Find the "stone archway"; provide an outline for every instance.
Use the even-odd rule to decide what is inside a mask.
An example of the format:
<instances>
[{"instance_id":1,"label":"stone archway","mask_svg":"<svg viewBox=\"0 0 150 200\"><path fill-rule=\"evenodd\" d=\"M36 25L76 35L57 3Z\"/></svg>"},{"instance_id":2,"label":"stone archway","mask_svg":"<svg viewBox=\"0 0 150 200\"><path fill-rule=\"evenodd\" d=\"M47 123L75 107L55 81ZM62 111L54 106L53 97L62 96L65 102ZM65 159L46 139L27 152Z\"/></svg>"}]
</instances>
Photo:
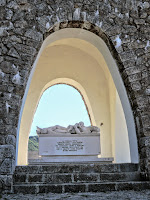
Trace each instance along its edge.
<instances>
[{"instance_id":1,"label":"stone archway","mask_svg":"<svg viewBox=\"0 0 150 200\"><path fill-rule=\"evenodd\" d=\"M149 129L149 112L147 108L149 107L149 79L148 75L149 67L149 21L148 16L149 6L149 2L140 3L137 1L120 1L116 2L112 1L99 1L89 4L89 1L83 3L67 2L43 1L35 1L31 3L27 1L22 2L18 1L8 2L3 1L1 7L2 13L1 18L2 20L0 34L2 38L0 62L1 66L0 77L1 86L0 90L1 96L1 110L0 114L2 119L1 121L2 125L0 129L1 134L0 139L1 158L0 165L4 189L9 188L6 180L10 182L15 165L16 134L20 110L24 93L29 75L36 57L45 38L51 33L60 29L67 28L81 28L92 32L101 37L107 45L116 62L126 89L129 100L131 105L136 127L136 131L138 140L138 147L139 151L141 172L147 177L149 176L150 167L149 164L149 150L150 146ZM146 13L144 19L141 13ZM118 45L121 41L121 46Z\"/></svg>"},{"instance_id":2,"label":"stone archway","mask_svg":"<svg viewBox=\"0 0 150 200\"><path fill-rule=\"evenodd\" d=\"M55 82L60 83L64 81L66 76L66 83L71 84L79 90L86 100L86 103L92 120L92 124L99 126L100 122L104 121L106 125L101 131L105 133L101 135L102 143L102 156L109 157L114 154L116 162L129 162L138 163L138 155L136 133L132 113L126 92L117 68L116 64L113 59L108 48L102 40L94 34L82 29L75 29L68 28L56 32L50 35L45 41L41 49L41 55L39 55L39 60L37 60L37 66L34 67L27 85L26 94L28 96L24 96L24 103L22 106L23 113L20 117L20 121L18 131L19 141L16 145L20 145L18 153L19 158L18 165L27 164L27 146L28 136L33 116L40 96L47 87L52 85ZM113 108L114 100L112 100L112 96L117 96L113 93L115 87L113 81L114 80L115 84L121 100L125 115L127 125L128 133L119 133L120 132L125 132L119 128L118 133L111 131L114 129L113 115L110 118L112 126L109 127L108 119L105 119L105 112L109 113L106 118L113 113ZM99 69L102 71L98 72L98 67L94 73L94 68L98 64L93 64L96 62L100 65ZM89 74L86 70L86 78L83 70L84 66L88 66ZM124 154L130 154L129 159L122 159ZM76 51L72 50L73 47L81 53L78 57ZM104 97L104 98L100 98L96 95L100 92ZM67 50L69 53L67 57L61 55L64 51L67 55ZM87 87L87 80L94 88ZM74 55L79 62L73 60L72 55ZM106 100L104 95L108 95L110 99ZM107 102L107 105L99 103L103 101ZM118 137L122 138L123 143L117 139ZM103 91L99 92L102 84L103 86ZM108 104L111 110L107 111L107 106ZM84 86L86 94L82 86L78 87L80 84ZM120 158L117 157L117 153L120 152ZM95 80L97 81L97 85L93 85ZM126 148L129 144L129 153ZM123 138L128 134L128 139ZM93 92L95 90L97 93L91 93L90 90ZM79 57L82 55L84 61ZM93 74L93 79L91 79L91 74ZM32 107L30 104L33 99ZM51 54L53 58L49 58ZM93 66L90 70L90 65ZM101 111L98 111L98 106ZM49 60L46 59L48 55ZM76 80L74 82L70 79ZM93 57L95 61L92 61ZM93 101L91 97L94 97ZM121 151L121 146L122 148L122 154ZM67 49L69 47L69 51ZM67 66L67 68L63 66ZM113 79L112 81L111 75ZM102 111L103 107L104 111Z\"/></svg>"}]
</instances>

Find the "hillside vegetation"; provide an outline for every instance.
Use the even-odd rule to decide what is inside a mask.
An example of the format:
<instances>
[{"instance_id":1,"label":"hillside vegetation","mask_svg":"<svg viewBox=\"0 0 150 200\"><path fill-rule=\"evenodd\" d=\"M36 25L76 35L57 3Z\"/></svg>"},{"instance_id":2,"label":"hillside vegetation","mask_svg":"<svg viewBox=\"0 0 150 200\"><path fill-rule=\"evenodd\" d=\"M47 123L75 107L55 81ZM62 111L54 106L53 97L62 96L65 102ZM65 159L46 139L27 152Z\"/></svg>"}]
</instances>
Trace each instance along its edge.
<instances>
[{"instance_id":1,"label":"hillside vegetation","mask_svg":"<svg viewBox=\"0 0 150 200\"><path fill-rule=\"evenodd\" d=\"M29 139L28 147L28 151L38 151L39 141L38 140L38 136L30 136Z\"/></svg>"}]
</instances>

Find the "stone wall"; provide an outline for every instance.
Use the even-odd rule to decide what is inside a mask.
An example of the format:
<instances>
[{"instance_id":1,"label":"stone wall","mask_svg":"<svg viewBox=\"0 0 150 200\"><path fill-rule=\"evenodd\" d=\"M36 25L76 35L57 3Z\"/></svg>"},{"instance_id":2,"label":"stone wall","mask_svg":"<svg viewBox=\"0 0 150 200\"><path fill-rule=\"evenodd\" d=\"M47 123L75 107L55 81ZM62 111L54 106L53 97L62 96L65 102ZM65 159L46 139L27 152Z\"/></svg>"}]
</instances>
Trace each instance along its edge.
<instances>
[{"instance_id":1,"label":"stone wall","mask_svg":"<svg viewBox=\"0 0 150 200\"><path fill-rule=\"evenodd\" d=\"M130 0L79 0L30 0L0 0L0 36L1 40L0 47L0 175L0 190L9 190L11 186L11 179L15 164L16 137L19 114L24 93L27 81L35 59L44 39L53 32L63 28L83 28L92 32L101 37L108 46L113 56L116 61L121 75L126 88L133 112L136 126L140 158L141 172L145 178L150 176L150 121L149 117L150 89L149 81L150 63L150 5L149 0L142 1Z\"/></svg>"}]
</instances>

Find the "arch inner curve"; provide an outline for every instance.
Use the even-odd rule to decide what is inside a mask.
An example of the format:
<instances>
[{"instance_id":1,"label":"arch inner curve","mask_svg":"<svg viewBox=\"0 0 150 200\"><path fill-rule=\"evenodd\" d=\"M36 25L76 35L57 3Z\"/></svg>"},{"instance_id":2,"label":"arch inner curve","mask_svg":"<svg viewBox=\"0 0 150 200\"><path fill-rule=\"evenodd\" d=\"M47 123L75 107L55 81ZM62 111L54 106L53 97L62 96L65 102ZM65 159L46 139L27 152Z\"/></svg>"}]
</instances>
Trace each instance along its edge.
<instances>
[{"instance_id":1,"label":"arch inner curve","mask_svg":"<svg viewBox=\"0 0 150 200\"><path fill-rule=\"evenodd\" d=\"M79 90L84 98L90 117L92 124L101 128L101 147L102 157L114 157L114 161L118 163L125 162L138 162L138 155L136 135L132 113L125 89L118 71L117 65L111 55L109 50L103 40L94 34L84 30L72 28L68 29L60 30L50 35L44 42L36 60L29 78L23 103L18 126L17 158L17 164L22 165L27 164L27 154L28 138L34 114L40 98L45 89L55 84L62 83L68 84L73 86ZM104 125L100 127L101 123Z\"/></svg>"}]
</instances>

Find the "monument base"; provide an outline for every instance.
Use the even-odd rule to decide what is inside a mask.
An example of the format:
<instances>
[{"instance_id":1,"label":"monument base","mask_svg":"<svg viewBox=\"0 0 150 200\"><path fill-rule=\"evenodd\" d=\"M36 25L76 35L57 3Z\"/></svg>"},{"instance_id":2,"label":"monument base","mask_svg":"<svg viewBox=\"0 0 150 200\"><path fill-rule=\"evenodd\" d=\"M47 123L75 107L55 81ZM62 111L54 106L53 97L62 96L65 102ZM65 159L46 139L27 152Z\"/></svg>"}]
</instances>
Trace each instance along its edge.
<instances>
[{"instance_id":1,"label":"monument base","mask_svg":"<svg viewBox=\"0 0 150 200\"><path fill-rule=\"evenodd\" d=\"M108 158L103 158L101 157L100 144L100 133L98 132L87 132L80 134L81 133L72 134L68 132L64 133L50 133L50 132L46 134L39 134L39 154L38 158L34 159L29 159L29 164L38 164L59 163L72 162L76 163L89 162L110 163L114 160L110 157ZM42 129L43 131L46 129Z\"/></svg>"},{"instance_id":2,"label":"monument base","mask_svg":"<svg viewBox=\"0 0 150 200\"><path fill-rule=\"evenodd\" d=\"M55 163L66 162L81 162L79 163L86 162L93 162L108 163L112 163L113 159L114 160L112 157L104 158L99 157L96 155L97 156L92 155L94 156L88 156L84 155L86 156L44 156L40 157L37 159L29 159L29 164L36 164L40 163L38 164L49 163L53 163L57 162Z\"/></svg>"},{"instance_id":3,"label":"monument base","mask_svg":"<svg viewBox=\"0 0 150 200\"><path fill-rule=\"evenodd\" d=\"M57 157L61 159L63 157L70 157L74 158L77 156L81 156L81 159L84 159L84 157L89 156L97 156L101 153L100 150L100 135L99 133L85 134L72 134L67 133L63 134L40 134L39 137L39 154L42 158L45 157L49 157L53 158L55 156L57 160Z\"/></svg>"}]
</instances>

